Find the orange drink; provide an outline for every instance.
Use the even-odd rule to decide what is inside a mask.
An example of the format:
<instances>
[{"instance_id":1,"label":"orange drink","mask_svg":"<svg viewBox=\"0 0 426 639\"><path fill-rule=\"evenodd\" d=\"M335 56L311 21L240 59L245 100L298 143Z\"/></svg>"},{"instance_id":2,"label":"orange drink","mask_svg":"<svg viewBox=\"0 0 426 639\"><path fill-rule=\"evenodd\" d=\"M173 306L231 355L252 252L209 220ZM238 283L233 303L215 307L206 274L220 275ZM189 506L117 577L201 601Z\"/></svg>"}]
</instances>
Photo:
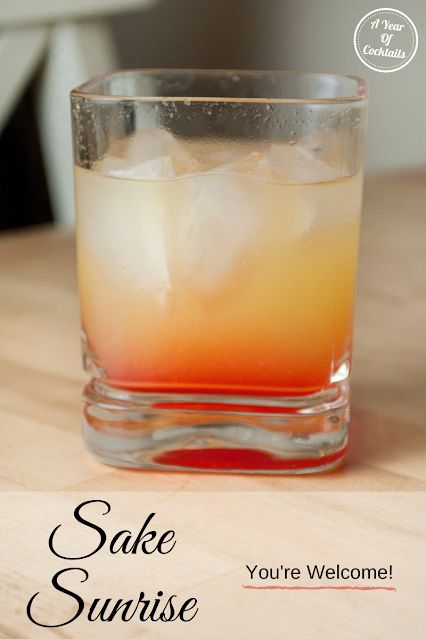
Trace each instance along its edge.
<instances>
[{"instance_id":1,"label":"orange drink","mask_svg":"<svg viewBox=\"0 0 426 639\"><path fill-rule=\"evenodd\" d=\"M84 393L83 423L88 446L100 460L123 465L160 468L276 472L304 472L333 467L343 458L347 440L353 313L362 189L362 148L365 99L363 83L357 79L311 74L302 83L298 74L247 72L133 72L106 75L73 92L78 265L84 363L92 378ZM255 97L259 80L267 98ZM202 85L205 95L218 97L196 97ZM312 94L304 99L306 87Z\"/></svg>"}]
</instances>

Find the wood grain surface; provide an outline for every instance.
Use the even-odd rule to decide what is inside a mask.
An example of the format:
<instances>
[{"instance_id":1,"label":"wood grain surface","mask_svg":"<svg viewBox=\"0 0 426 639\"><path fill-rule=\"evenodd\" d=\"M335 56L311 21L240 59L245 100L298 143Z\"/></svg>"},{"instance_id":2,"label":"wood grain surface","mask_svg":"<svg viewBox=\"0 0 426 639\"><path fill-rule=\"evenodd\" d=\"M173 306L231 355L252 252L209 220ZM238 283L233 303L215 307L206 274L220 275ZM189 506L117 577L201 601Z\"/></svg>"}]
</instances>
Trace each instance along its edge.
<instances>
[{"instance_id":1,"label":"wood grain surface","mask_svg":"<svg viewBox=\"0 0 426 639\"><path fill-rule=\"evenodd\" d=\"M0 464L2 490L177 490L184 486L189 490L263 490L292 491L319 490L343 491L360 490L400 491L425 490L426 483L426 173L419 171L402 174L391 174L367 179L364 200L353 375L353 413L350 450L346 464L338 471L322 475L299 477L252 477L221 475L164 473L115 469L93 461L84 449L80 431L80 393L85 378L80 364L78 310L73 233L48 227L5 234L0 237L0 422L2 441Z\"/></svg>"},{"instance_id":2,"label":"wood grain surface","mask_svg":"<svg viewBox=\"0 0 426 639\"><path fill-rule=\"evenodd\" d=\"M209 638L282 639L288 636L306 639L399 639L405 636L416 639L424 637L426 486L426 383L426 174L413 172L369 178L366 185L360 261L353 382L353 414L349 455L346 464L335 472L299 477L242 476L121 470L95 462L84 449L80 428L80 396L85 377L81 369L73 233L47 227L0 236L0 513L0 638L10 639L83 638ZM76 606L49 586L53 574L68 565L48 552L47 535L60 523L67 548L81 548L88 543L87 533L73 523L72 511L83 499L108 499L112 507L109 517L97 517L110 533L126 528L136 532L151 509L162 527L175 527L179 545L168 559L121 556L101 552L82 565L91 573L86 583L70 578L70 586L90 603L94 597L137 598L142 589L154 597L158 588L182 597L198 596L200 614L189 624L91 623L83 615L73 623L57 629L37 628L24 613L30 596L40 591L35 613L50 624L69 619ZM247 564L304 566L307 562L361 566L393 566L393 581L386 581L389 591L247 591Z\"/></svg>"}]
</instances>

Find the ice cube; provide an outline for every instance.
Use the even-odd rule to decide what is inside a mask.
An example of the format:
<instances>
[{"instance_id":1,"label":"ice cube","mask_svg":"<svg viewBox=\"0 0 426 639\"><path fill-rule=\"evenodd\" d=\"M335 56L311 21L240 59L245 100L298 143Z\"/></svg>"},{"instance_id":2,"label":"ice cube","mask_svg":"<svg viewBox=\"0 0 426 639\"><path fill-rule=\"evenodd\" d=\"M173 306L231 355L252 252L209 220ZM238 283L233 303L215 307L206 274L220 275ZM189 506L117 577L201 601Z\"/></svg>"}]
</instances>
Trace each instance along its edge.
<instances>
[{"instance_id":1,"label":"ice cube","mask_svg":"<svg viewBox=\"0 0 426 639\"><path fill-rule=\"evenodd\" d=\"M301 229L307 230L330 226L340 221L352 219L359 215L361 194L360 180L359 176L347 177L342 171L341 155L339 151L342 141L336 132L334 135L321 135L311 134L302 142L294 145L279 143L271 144L268 154L268 160L272 170L284 182L289 185L297 185L300 201L298 206Z\"/></svg>"},{"instance_id":2,"label":"ice cube","mask_svg":"<svg viewBox=\"0 0 426 639\"><path fill-rule=\"evenodd\" d=\"M303 147L313 154L317 158L330 166L335 167L339 174L339 177L348 177L351 173L348 163L347 150L351 145L350 132L335 129L326 131L318 130L314 131L307 135L303 139Z\"/></svg>"},{"instance_id":3,"label":"ice cube","mask_svg":"<svg viewBox=\"0 0 426 639\"><path fill-rule=\"evenodd\" d=\"M229 284L236 268L241 266L244 259L248 259L254 245L259 219L256 203L250 196L247 180L244 176L210 173L192 178L190 199L188 203L185 272L192 285L201 292L212 293L225 284Z\"/></svg>"},{"instance_id":4,"label":"ice cube","mask_svg":"<svg viewBox=\"0 0 426 639\"><path fill-rule=\"evenodd\" d=\"M165 157L158 157L141 163L131 164L127 166L111 167L108 172L108 174L115 177L119 177L127 179L148 180L157 180L175 178L177 175L172 158L167 156Z\"/></svg>"},{"instance_id":5,"label":"ice cube","mask_svg":"<svg viewBox=\"0 0 426 639\"><path fill-rule=\"evenodd\" d=\"M305 198L305 188L297 181L283 180L281 175L274 171L270 163L270 148L264 150L262 145L258 145L256 149L221 166L211 170L212 173L222 173L248 176L242 186L246 194L246 198L256 210L262 212L262 219L276 229L278 235L284 246L287 242L295 239L310 229L316 212L312 207L310 200ZM295 154L299 154L298 149Z\"/></svg>"},{"instance_id":6,"label":"ice cube","mask_svg":"<svg viewBox=\"0 0 426 639\"><path fill-rule=\"evenodd\" d=\"M194 161L189 153L185 148L184 144L180 142L169 132L163 129L154 128L139 131L130 137L120 141L112 148L110 154L99 162L96 168L101 173L118 177L130 179L149 180L170 179L190 172L194 165Z\"/></svg>"},{"instance_id":7,"label":"ice cube","mask_svg":"<svg viewBox=\"0 0 426 639\"><path fill-rule=\"evenodd\" d=\"M361 209L362 187L362 180L360 174L352 177L338 180L325 182L317 185L305 185L303 188L303 195L304 205L307 210L311 212L311 227L315 229L329 227L340 222L354 221L359 215Z\"/></svg>"},{"instance_id":8,"label":"ice cube","mask_svg":"<svg viewBox=\"0 0 426 639\"><path fill-rule=\"evenodd\" d=\"M254 150L233 158L229 160L229 161L214 168L210 171L212 173L245 175L246 176L256 177L258 179L270 180L272 177L271 171L265 154L259 150Z\"/></svg>"},{"instance_id":9,"label":"ice cube","mask_svg":"<svg viewBox=\"0 0 426 639\"><path fill-rule=\"evenodd\" d=\"M151 183L140 180L125 180L97 174L96 172L78 168L76 174L78 220L80 235L84 244L96 260L106 272L110 272L114 278L123 277L133 289L156 300L161 305L166 304L171 289L166 242L166 207L161 188L158 182Z\"/></svg>"},{"instance_id":10,"label":"ice cube","mask_svg":"<svg viewBox=\"0 0 426 639\"><path fill-rule=\"evenodd\" d=\"M301 143L294 144L284 143L272 143L267 152L267 160L272 173L281 180L289 184L294 183L302 184L329 181L337 178L338 174L336 169L317 157L313 151L307 148Z\"/></svg>"},{"instance_id":11,"label":"ice cube","mask_svg":"<svg viewBox=\"0 0 426 639\"><path fill-rule=\"evenodd\" d=\"M226 167L236 167L243 163L252 165L252 155L254 159L259 153L259 143L251 141L211 139L192 139L184 141L185 148L193 159L193 173L218 172L226 172Z\"/></svg>"}]
</instances>

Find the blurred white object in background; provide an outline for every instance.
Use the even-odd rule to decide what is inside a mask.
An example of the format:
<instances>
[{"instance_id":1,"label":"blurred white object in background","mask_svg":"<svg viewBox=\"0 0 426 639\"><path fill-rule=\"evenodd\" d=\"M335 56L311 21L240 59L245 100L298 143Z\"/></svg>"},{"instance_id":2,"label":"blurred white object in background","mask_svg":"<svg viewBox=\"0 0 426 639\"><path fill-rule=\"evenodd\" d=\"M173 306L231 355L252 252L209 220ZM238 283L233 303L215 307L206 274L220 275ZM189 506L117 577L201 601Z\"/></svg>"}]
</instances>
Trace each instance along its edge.
<instances>
[{"instance_id":1,"label":"blurred white object in background","mask_svg":"<svg viewBox=\"0 0 426 639\"><path fill-rule=\"evenodd\" d=\"M45 162L46 174L54 217L59 223L72 224L74 217L74 198L72 176L72 143L70 129L69 90L95 74L117 67L114 44L106 26L100 22L92 22L76 24L69 22L54 25L50 30L49 49L44 64L38 94L37 116L39 125L41 146Z\"/></svg>"},{"instance_id":2,"label":"blurred white object in background","mask_svg":"<svg viewBox=\"0 0 426 639\"><path fill-rule=\"evenodd\" d=\"M72 174L72 150L69 109L69 90L94 75L118 67L114 44L108 28L99 16L144 8L153 5L156 0L3 0L0 4L0 80L2 88L0 96L0 132L9 117L39 64L43 63L38 102L38 122L53 212L56 222L67 225L72 224L74 219L74 204Z\"/></svg>"}]
</instances>

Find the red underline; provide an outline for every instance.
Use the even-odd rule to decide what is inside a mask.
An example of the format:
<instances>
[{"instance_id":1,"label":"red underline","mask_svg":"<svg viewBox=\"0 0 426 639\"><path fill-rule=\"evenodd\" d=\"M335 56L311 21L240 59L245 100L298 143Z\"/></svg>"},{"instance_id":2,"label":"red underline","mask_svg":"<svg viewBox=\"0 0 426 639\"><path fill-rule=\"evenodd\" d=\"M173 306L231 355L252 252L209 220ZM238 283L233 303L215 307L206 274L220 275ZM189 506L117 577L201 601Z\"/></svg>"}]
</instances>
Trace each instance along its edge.
<instances>
[{"instance_id":1,"label":"red underline","mask_svg":"<svg viewBox=\"0 0 426 639\"><path fill-rule=\"evenodd\" d=\"M348 590L371 591L397 591L396 587L374 586L278 586L274 585L268 586L242 585L243 589L264 590Z\"/></svg>"}]
</instances>

